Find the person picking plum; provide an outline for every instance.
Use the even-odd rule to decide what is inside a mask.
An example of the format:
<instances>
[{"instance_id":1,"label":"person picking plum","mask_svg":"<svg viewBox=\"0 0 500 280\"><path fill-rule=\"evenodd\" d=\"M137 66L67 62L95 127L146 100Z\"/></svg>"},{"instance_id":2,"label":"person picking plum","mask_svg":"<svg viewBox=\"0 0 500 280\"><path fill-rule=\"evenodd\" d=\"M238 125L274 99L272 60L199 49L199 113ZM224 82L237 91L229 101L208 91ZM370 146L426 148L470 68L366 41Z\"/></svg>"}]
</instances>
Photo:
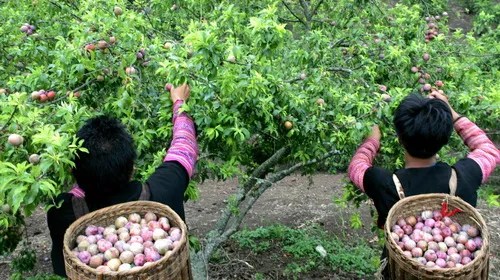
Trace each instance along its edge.
<instances>
[{"instance_id":1,"label":"person picking plum","mask_svg":"<svg viewBox=\"0 0 500 280\"><path fill-rule=\"evenodd\" d=\"M179 110L189 97L190 89L187 84L171 89L171 98L173 102L173 138L163 162L147 180L144 184L133 179L134 167L136 152L131 135L126 131L125 127L119 120L105 116L99 116L88 120L77 133L77 137L84 140L83 146L88 149L88 153L79 153L75 159L75 167L72 172L77 184L67 193L60 194L56 199L56 203L63 201L60 207L52 207L47 214L47 221L52 241L51 257L54 273L61 276L66 277L63 253L63 239L66 229L81 216L93 211L116 204L140 200L148 200L162 203L168 205L184 220L184 193L193 174L198 152L195 127L193 121L185 112L179 114Z\"/></svg>"},{"instance_id":2,"label":"person picking plum","mask_svg":"<svg viewBox=\"0 0 500 280\"><path fill-rule=\"evenodd\" d=\"M406 196L434 193L446 193L457 196L475 207L477 202L477 191L480 185L484 183L500 162L500 152L481 129L464 116L460 116L450 105L446 96L437 92L433 92L426 98L416 95L410 95L403 100L396 110L393 121L398 138L405 151L405 167L394 171L371 165L380 147L381 133L377 125L373 126L371 134L359 148L351 160L348 170L348 175L350 179L358 188L369 196L373 201L378 213L377 225L383 229L389 211L393 205ZM437 161L436 155L442 147L448 143L454 128L458 134L471 151L466 158L457 161L453 166ZM382 259L388 254L384 248Z\"/></svg>"}]
</instances>

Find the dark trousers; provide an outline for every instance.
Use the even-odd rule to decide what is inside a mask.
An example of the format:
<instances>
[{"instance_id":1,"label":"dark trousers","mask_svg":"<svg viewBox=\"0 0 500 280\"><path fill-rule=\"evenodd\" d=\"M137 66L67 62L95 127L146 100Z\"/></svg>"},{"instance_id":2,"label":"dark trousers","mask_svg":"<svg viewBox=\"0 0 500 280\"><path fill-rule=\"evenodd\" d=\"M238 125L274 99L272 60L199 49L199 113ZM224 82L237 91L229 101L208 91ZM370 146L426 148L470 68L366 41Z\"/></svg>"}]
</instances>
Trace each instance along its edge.
<instances>
[{"instance_id":1,"label":"dark trousers","mask_svg":"<svg viewBox=\"0 0 500 280\"><path fill-rule=\"evenodd\" d=\"M387 264L382 272L383 279L386 280L391 280L389 273L389 263L387 263ZM384 246L380 260L382 261L384 259L388 256L387 252L387 248L384 244Z\"/></svg>"}]
</instances>

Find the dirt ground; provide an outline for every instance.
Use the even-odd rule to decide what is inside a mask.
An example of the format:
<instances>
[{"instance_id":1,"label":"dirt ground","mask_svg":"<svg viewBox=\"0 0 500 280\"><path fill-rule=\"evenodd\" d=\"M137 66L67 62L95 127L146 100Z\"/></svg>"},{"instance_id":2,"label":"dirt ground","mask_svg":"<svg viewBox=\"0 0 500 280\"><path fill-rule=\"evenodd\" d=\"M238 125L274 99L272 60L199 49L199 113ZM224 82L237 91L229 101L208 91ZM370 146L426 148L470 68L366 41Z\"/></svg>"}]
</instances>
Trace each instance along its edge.
<instances>
[{"instance_id":1,"label":"dirt ground","mask_svg":"<svg viewBox=\"0 0 500 280\"><path fill-rule=\"evenodd\" d=\"M312 221L323 225L329 234L336 235L343 238L360 238L373 242L375 234L370 231L371 221L368 204L361 205L360 211L366 227L358 230L350 230L348 217L357 210L351 207L343 209L334 204L333 197L342 195L343 175L318 174L312 177L313 185L309 184L308 178L297 175L289 176L268 190L259 200L248 214L244 222L244 227L253 228L278 223L294 227L298 227ZM223 251L227 258L224 262L211 263L210 270L210 279L252 279L257 272L264 275L266 279L284 279L280 274L286 264L286 260L253 255L250 251L236 250L235 246L229 244L224 247ZM200 186L200 200L186 203L186 219L192 233L198 236L202 236L210 230L225 204L224 199L236 189L236 181L217 182L209 181ZM34 272L51 272L50 253L50 238L43 209L39 209L27 222L31 244L37 251L37 264ZM500 209L488 208L482 200L478 204L478 209L486 220L490 231L491 239L491 264L490 279L500 279ZM303 279L358 279L353 276L338 275L334 272L323 272L308 273ZM7 279L11 273L9 266L9 258L0 258L0 279Z\"/></svg>"}]
</instances>

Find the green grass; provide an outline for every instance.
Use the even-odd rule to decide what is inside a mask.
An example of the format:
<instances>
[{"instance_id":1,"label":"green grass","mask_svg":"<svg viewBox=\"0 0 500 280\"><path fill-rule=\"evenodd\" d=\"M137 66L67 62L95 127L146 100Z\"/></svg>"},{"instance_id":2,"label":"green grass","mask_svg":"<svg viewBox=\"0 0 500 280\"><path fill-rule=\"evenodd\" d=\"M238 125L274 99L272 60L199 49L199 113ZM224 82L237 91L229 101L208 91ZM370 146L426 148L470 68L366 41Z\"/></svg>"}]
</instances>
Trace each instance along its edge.
<instances>
[{"instance_id":1,"label":"green grass","mask_svg":"<svg viewBox=\"0 0 500 280\"><path fill-rule=\"evenodd\" d=\"M280 255L288 255L293 261L287 264L284 274L297 277L312 270L320 270L336 272L343 274L355 274L359 276L373 275L378 268L379 262L380 251L371 247L363 240L342 240L328 233L318 225L313 225L306 228L296 229L281 225L273 225L268 227L263 227L253 230L244 230L236 234L231 238L242 248L251 250L256 254L260 254L264 252L268 252L274 248L278 248ZM327 253L326 257L322 257L315 249L319 244L325 249Z\"/></svg>"}]
</instances>

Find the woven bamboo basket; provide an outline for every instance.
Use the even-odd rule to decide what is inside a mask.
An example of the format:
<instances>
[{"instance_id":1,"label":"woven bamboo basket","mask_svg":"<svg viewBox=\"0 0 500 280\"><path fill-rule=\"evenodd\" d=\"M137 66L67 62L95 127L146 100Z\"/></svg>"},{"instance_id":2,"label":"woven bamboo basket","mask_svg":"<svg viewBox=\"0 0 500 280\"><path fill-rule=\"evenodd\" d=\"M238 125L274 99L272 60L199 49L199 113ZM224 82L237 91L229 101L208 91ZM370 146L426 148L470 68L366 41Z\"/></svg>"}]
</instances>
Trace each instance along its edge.
<instances>
[{"instance_id":1,"label":"woven bamboo basket","mask_svg":"<svg viewBox=\"0 0 500 280\"><path fill-rule=\"evenodd\" d=\"M67 230L64 236L64 246L63 250L65 261L65 267L68 278L75 280L89 279L106 280L138 279L143 280L161 280L165 279L180 280L192 280L192 275L189 257L189 244L187 234L187 227L180 217L169 207L160 203L148 201L134 201L112 206L95 211L81 217L72 224ZM90 225L105 226L113 224L116 218L120 216L127 216L132 213L137 213L142 216L148 212L153 212L159 217L167 217L172 227L179 227L182 231L182 237L180 241L180 245L174 249L170 255L168 254L152 264L140 268L127 271L101 273L81 262L71 251L76 245L76 237L84 232L86 227Z\"/></svg>"},{"instance_id":2,"label":"woven bamboo basket","mask_svg":"<svg viewBox=\"0 0 500 280\"><path fill-rule=\"evenodd\" d=\"M425 280L430 279L479 280L488 279L489 263L489 238L487 226L484 220L476 209L469 204L458 197L445 194L426 194L407 197L399 201L393 206L389 212L384 228L387 251L387 258L391 280ZM464 211L450 217L461 224L469 224L475 226L480 230L483 241L483 246L478 254L472 262L460 268L428 268L414 260L403 254L402 250L391 237L390 232L392 226L396 223L399 218L410 216L418 216L425 210L440 210L444 201L447 201L449 209L459 208Z\"/></svg>"}]
</instances>

